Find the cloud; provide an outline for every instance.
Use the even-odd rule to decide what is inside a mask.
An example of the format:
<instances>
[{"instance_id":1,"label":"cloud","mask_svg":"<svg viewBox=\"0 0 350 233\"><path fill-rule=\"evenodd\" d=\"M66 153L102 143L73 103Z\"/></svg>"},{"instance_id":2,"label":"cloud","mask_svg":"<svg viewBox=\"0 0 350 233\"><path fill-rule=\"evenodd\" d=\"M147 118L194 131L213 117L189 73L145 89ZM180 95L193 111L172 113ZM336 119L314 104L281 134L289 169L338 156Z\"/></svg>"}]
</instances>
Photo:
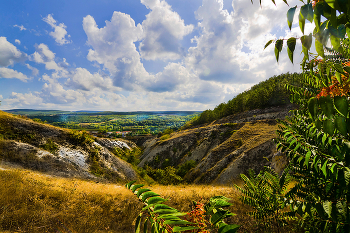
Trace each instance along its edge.
<instances>
[{"instance_id":1,"label":"cloud","mask_svg":"<svg viewBox=\"0 0 350 233\"><path fill-rule=\"evenodd\" d=\"M82 103L86 102L86 99L84 94L78 91L71 89L66 90L60 83L56 82L52 82L50 83L45 83L40 94L40 97L46 101L44 102L50 103L66 105L67 104L78 103Z\"/></svg>"},{"instance_id":2,"label":"cloud","mask_svg":"<svg viewBox=\"0 0 350 233\"><path fill-rule=\"evenodd\" d=\"M7 41L6 37L0 37L0 66L5 67L12 65L16 64L15 63L24 61L27 59L27 55L18 50L14 45Z\"/></svg>"},{"instance_id":3,"label":"cloud","mask_svg":"<svg viewBox=\"0 0 350 233\"><path fill-rule=\"evenodd\" d=\"M78 89L86 91L89 91L94 89L97 88L104 90L113 90L113 83L111 78L107 76L108 77L103 77L103 76L97 73L92 74L87 70L84 68L76 68L71 78L68 78L65 84L66 85L74 89Z\"/></svg>"},{"instance_id":4,"label":"cloud","mask_svg":"<svg viewBox=\"0 0 350 233\"><path fill-rule=\"evenodd\" d=\"M27 30L23 25L13 25L13 27L16 27L20 29L20 31Z\"/></svg>"},{"instance_id":5,"label":"cloud","mask_svg":"<svg viewBox=\"0 0 350 233\"><path fill-rule=\"evenodd\" d=\"M29 92L30 93L20 93L12 92L8 99L4 99L5 108L7 104L7 106L12 106L9 108L14 108L14 107L18 108L22 107L26 107L31 106L29 107L35 106L39 107L42 106L43 102L42 98L38 97L37 94Z\"/></svg>"},{"instance_id":6,"label":"cloud","mask_svg":"<svg viewBox=\"0 0 350 233\"><path fill-rule=\"evenodd\" d=\"M21 41L17 39L15 39L15 44L16 42L19 46L21 43Z\"/></svg>"},{"instance_id":7,"label":"cloud","mask_svg":"<svg viewBox=\"0 0 350 233\"><path fill-rule=\"evenodd\" d=\"M57 64L55 60L55 53L54 53L49 49L47 45L42 43L43 44L36 45L36 52L35 52L30 56L31 60L37 63L41 64L45 64L46 71L47 70L52 70L56 71L57 76L59 77L68 75L68 71L65 68L65 67L60 64ZM66 63L65 58L63 61L63 65Z\"/></svg>"},{"instance_id":8,"label":"cloud","mask_svg":"<svg viewBox=\"0 0 350 233\"><path fill-rule=\"evenodd\" d=\"M286 7L282 7L276 8L271 2L265 3L261 6L257 3L252 5L249 1L238 0L232 1L233 12L230 12L224 9L222 0L203 0L202 4L196 12L196 17L199 21L200 34L191 40L197 45L189 48L188 53L185 59L185 65L196 73L202 80L213 81L224 83L255 83L272 76L281 71L281 67L283 67L282 72L299 70L299 67L290 66L285 64L286 60L281 60L279 64L276 63L273 52L270 49L264 50L264 45L269 39L276 38L276 33L288 24L284 21L279 20L285 18Z\"/></svg>"},{"instance_id":9,"label":"cloud","mask_svg":"<svg viewBox=\"0 0 350 233\"><path fill-rule=\"evenodd\" d=\"M119 12L114 12L110 21L106 21L106 26L99 29L93 17L89 15L83 18L83 28L88 38L87 43L94 49L90 49L87 57L89 61L95 61L104 66L110 73L113 79L113 84L116 86L121 87L127 90L133 90L138 81L143 79L148 78L149 74L145 69L140 61L140 56L136 49L135 42L141 39L142 35L142 28L140 24L135 27L135 22L129 15Z\"/></svg>"},{"instance_id":10,"label":"cloud","mask_svg":"<svg viewBox=\"0 0 350 233\"><path fill-rule=\"evenodd\" d=\"M158 73L150 78L144 81L142 85L147 91L158 92L170 92L176 90L181 85L187 85L190 80L194 78L195 78L185 67L178 63L169 63L164 69L163 71Z\"/></svg>"},{"instance_id":11,"label":"cloud","mask_svg":"<svg viewBox=\"0 0 350 233\"><path fill-rule=\"evenodd\" d=\"M194 27L193 25L185 25L184 21L177 13L172 10L170 5L163 0L140 0L145 6L152 11L146 16L146 20L142 21L142 26L144 34L144 40L140 44L139 48L141 57L147 60L155 60L159 59L164 60L174 60L182 58L185 54L185 50L181 46L180 42L183 38L185 36L192 32Z\"/></svg>"},{"instance_id":12,"label":"cloud","mask_svg":"<svg viewBox=\"0 0 350 233\"><path fill-rule=\"evenodd\" d=\"M31 70L32 72L32 74L33 76L37 76L39 74L39 70L34 67L33 67L28 64L26 64L27 68Z\"/></svg>"},{"instance_id":13,"label":"cloud","mask_svg":"<svg viewBox=\"0 0 350 233\"><path fill-rule=\"evenodd\" d=\"M28 79L28 77L22 73L14 70L12 69L7 68L3 67L0 67L0 78L5 78L9 79L12 78L16 78L22 81L26 82Z\"/></svg>"},{"instance_id":14,"label":"cloud","mask_svg":"<svg viewBox=\"0 0 350 233\"><path fill-rule=\"evenodd\" d=\"M57 44L58 43L60 45L71 43L71 41L66 39L66 35L69 39L70 35L67 35L66 26L64 23L61 23L57 25L57 21L53 18L51 14L48 14L46 18L45 16L43 19L43 21L49 24L54 30L55 31L49 32L50 36L54 38Z\"/></svg>"}]
</instances>

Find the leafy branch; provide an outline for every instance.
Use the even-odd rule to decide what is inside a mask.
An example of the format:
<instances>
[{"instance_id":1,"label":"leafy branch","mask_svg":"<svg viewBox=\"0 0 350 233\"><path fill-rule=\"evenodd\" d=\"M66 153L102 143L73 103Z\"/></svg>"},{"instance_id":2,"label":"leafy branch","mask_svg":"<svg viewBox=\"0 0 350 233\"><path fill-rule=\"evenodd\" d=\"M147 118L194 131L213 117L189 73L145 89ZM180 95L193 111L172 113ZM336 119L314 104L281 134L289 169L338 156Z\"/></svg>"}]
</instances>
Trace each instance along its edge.
<instances>
[{"instance_id":1,"label":"leafy branch","mask_svg":"<svg viewBox=\"0 0 350 233\"><path fill-rule=\"evenodd\" d=\"M125 185L127 189L131 190L139 199L144 204L144 208L141 211L136 220L135 231L137 233L141 232L141 228L143 228L143 232L148 232L149 227L151 229L151 233L158 232L170 233L175 232L204 232L201 222L196 221L192 222L180 218L186 216L191 216L190 213L185 213L181 212L176 209L162 203L168 200L160 197L149 189L139 189L145 185L141 184L133 185L137 181L132 181ZM223 219L235 215L228 210L222 209L231 205L226 197L220 196L215 196L209 200L209 201L203 208L205 215L209 217L209 224L221 233L234 233L238 230L240 226L235 224L226 224Z\"/></svg>"}]
</instances>

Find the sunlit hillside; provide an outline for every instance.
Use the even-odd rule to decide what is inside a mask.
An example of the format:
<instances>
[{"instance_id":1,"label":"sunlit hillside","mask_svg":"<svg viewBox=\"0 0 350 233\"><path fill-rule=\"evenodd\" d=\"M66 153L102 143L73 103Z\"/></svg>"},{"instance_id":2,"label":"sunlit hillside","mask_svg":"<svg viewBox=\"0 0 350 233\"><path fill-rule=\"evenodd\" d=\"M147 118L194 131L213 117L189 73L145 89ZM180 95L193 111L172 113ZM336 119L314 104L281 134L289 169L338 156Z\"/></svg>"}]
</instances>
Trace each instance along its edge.
<instances>
[{"instance_id":1,"label":"sunlit hillside","mask_svg":"<svg viewBox=\"0 0 350 233\"><path fill-rule=\"evenodd\" d=\"M143 206L134 195L121 184L105 183L98 183L91 181L53 177L40 173L11 167L0 162L0 182L2 187L0 191L0 231L15 232L105 232L129 233L133 231L134 220ZM149 186L155 192L168 199L167 204L181 211L189 211L192 200L204 202L216 195L223 195L230 198L233 204L231 211L237 214L229 220L233 223L242 224L242 232L254 232L254 220L246 215L247 208L240 203L237 191L231 187L211 186L197 186L193 185L185 186Z\"/></svg>"}]
</instances>

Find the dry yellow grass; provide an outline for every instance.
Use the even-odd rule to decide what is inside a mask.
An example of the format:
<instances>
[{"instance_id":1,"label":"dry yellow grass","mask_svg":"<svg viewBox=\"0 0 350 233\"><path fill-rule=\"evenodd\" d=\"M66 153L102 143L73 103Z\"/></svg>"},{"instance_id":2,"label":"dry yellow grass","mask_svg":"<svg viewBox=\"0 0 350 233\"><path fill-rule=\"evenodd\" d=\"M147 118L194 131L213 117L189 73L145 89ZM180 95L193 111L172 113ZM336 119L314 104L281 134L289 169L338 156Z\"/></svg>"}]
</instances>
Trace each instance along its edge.
<instances>
[{"instance_id":1,"label":"dry yellow grass","mask_svg":"<svg viewBox=\"0 0 350 233\"><path fill-rule=\"evenodd\" d=\"M0 232L86 232L109 232L128 233L133 232L133 223L142 206L136 197L122 185L97 183L92 181L54 177L27 170L12 168L8 170L0 170ZM235 190L229 187L201 186L162 186L156 185L149 188L163 197L170 199L165 203L181 211L189 211L192 199L198 201L203 197L203 202L216 195L223 195L232 199L233 204L231 211L238 214L229 220L238 224L244 224L243 228L252 229L253 220L244 214L246 208L238 201L238 195Z\"/></svg>"},{"instance_id":2,"label":"dry yellow grass","mask_svg":"<svg viewBox=\"0 0 350 233\"><path fill-rule=\"evenodd\" d=\"M67 178L53 177L40 173L27 170L11 168L3 171L0 166L0 232L66 232L87 233L91 232L106 233L132 233L135 219L142 207L142 203L122 184L102 183ZM243 205L239 200L239 193L231 187L200 185L190 185L168 186L152 185L147 187L165 198L169 199L165 204L184 212L190 211L191 200L207 202L212 196L222 195L231 199L230 211L237 215L228 219L228 223L242 224L240 232L258 232L255 220L247 215L248 207Z\"/></svg>"}]
</instances>

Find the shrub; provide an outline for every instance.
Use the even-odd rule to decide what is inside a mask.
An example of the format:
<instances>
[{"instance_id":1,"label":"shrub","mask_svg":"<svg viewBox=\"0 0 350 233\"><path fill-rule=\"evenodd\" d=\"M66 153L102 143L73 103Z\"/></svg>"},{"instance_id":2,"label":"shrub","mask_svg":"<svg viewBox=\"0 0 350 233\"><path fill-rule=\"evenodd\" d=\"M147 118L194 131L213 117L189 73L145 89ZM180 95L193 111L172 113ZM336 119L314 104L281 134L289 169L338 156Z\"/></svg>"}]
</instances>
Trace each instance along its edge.
<instances>
[{"instance_id":1,"label":"shrub","mask_svg":"<svg viewBox=\"0 0 350 233\"><path fill-rule=\"evenodd\" d=\"M58 145L50 139L48 139L45 144L44 144L40 146L41 148L50 152L53 154L55 154L58 150Z\"/></svg>"},{"instance_id":2,"label":"shrub","mask_svg":"<svg viewBox=\"0 0 350 233\"><path fill-rule=\"evenodd\" d=\"M196 166L196 162L194 160L190 160L178 166L176 173L178 175L183 178L190 170Z\"/></svg>"},{"instance_id":3,"label":"shrub","mask_svg":"<svg viewBox=\"0 0 350 233\"><path fill-rule=\"evenodd\" d=\"M286 169L280 178L271 168L264 167L266 168L257 175L254 174L253 170L249 170L249 178L243 174L240 175L244 183L243 189L235 184L235 187L243 194L240 198L243 203L252 207L254 211L248 213L255 218L264 229L269 230L275 229L280 233L283 226L286 225L286 215L282 212L286 205L286 197L288 197L287 187L291 180L289 173Z\"/></svg>"}]
</instances>

